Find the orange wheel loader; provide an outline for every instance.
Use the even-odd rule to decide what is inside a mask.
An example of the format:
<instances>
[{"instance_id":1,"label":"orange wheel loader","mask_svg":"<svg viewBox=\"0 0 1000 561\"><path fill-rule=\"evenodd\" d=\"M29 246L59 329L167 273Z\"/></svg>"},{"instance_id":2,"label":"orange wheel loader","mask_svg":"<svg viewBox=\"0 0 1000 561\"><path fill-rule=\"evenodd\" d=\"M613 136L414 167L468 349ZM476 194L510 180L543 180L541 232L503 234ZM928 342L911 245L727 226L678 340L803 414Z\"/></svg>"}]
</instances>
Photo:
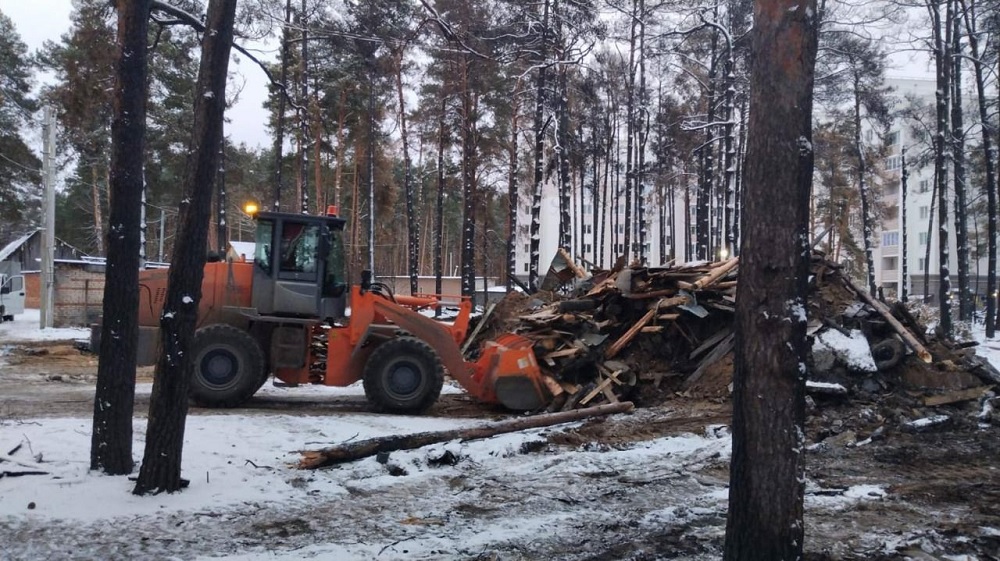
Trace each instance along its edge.
<instances>
[{"instance_id":1,"label":"orange wheel loader","mask_svg":"<svg viewBox=\"0 0 1000 561\"><path fill-rule=\"evenodd\" d=\"M449 298L438 295L403 296L393 294L385 285L372 281L366 271L359 285L350 286L344 277L343 220L332 210L325 216L269 212L257 213L253 262L235 258L206 264L197 325L192 352L193 368L190 398L199 405L213 407L236 407L247 400L272 376L288 384L318 384L346 386L362 380L367 399L380 411L419 414L437 401L446 372L469 393L484 403L498 403L517 411L543 408L550 399L529 340L510 333L488 343L476 362L467 362L459 349L469 326L471 303L468 298ZM167 286L167 269L140 272L140 346L155 348ZM447 324L422 313L440 306L457 306L458 313Z\"/></svg>"}]
</instances>

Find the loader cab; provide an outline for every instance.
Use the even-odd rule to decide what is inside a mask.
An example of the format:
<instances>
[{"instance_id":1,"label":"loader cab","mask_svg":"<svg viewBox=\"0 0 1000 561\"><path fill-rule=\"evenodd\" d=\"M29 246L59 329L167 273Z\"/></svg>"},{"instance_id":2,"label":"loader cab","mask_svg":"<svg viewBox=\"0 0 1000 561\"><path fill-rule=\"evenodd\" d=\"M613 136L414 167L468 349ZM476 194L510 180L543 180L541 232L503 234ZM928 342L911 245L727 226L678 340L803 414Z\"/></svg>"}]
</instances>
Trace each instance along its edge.
<instances>
[{"instance_id":1,"label":"loader cab","mask_svg":"<svg viewBox=\"0 0 1000 561\"><path fill-rule=\"evenodd\" d=\"M286 213L260 212L256 217L256 244L253 269L252 305L261 315L324 319L344 317L347 295L343 238L345 220L333 215L319 216Z\"/></svg>"}]
</instances>

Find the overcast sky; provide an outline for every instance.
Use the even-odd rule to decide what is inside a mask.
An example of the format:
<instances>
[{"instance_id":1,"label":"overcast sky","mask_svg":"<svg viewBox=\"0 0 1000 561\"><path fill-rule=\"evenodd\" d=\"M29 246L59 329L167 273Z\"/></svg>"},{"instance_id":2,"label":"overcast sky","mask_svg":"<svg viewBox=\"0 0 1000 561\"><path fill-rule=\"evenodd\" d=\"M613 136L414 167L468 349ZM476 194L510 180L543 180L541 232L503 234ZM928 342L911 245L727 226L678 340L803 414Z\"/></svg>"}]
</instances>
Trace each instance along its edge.
<instances>
[{"instance_id":1,"label":"overcast sky","mask_svg":"<svg viewBox=\"0 0 1000 561\"><path fill-rule=\"evenodd\" d=\"M266 77L256 65L237 54L240 63L231 67L230 93L242 85L242 90L236 105L227 111L226 134L236 143L243 142L253 147L263 147L271 145L265 128L266 114L261 105L267 97ZM41 47L45 40L57 41L70 28L71 0L0 0L0 10L11 18L22 39L32 51ZM911 53L895 53L890 57L892 67L888 73L892 76L903 76L917 78L933 78L926 65L926 55ZM255 56L263 61L273 61L277 56L273 53L254 51Z\"/></svg>"},{"instance_id":2,"label":"overcast sky","mask_svg":"<svg viewBox=\"0 0 1000 561\"><path fill-rule=\"evenodd\" d=\"M258 67L238 54L240 61L235 67L231 66L231 89L243 86L237 104L227 111L226 133L234 143L243 142L256 148L270 145L266 129L266 115L261 105L267 97L266 78ZM46 40L58 41L61 36L69 30L70 24L71 0L0 0L0 11L12 19L18 32L31 51L39 49ZM273 54L254 52L255 56L264 61L274 60Z\"/></svg>"}]
</instances>

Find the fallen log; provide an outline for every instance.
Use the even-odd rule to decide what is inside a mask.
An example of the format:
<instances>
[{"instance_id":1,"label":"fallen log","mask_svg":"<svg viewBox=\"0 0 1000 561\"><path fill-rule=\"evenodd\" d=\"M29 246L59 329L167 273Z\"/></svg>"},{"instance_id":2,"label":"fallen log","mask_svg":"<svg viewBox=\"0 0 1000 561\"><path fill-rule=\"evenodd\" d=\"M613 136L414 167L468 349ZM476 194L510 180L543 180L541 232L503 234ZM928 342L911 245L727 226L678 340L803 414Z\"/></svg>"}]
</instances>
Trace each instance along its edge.
<instances>
[{"instance_id":1,"label":"fallen log","mask_svg":"<svg viewBox=\"0 0 1000 561\"><path fill-rule=\"evenodd\" d=\"M48 473L45 469L45 467L37 463L21 460L7 455L0 454L0 462L7 462L11 464L26 468L32 471L36 471L44 473Z\"/></svg>"},{"instance_id":2,"label":"fallen log","mask_svg":"<svg viewBox=\"0 0 1000 561\"><path fill-rule=\"evenodd\" d=\"M472 428L391 436L352 442L319 450L311 450L300 451L302 458L297 466L301 469L313 469L335 465L373 456L379 453L415 449L432 444L457 440L467 441L491 437L496 435L578 421L587 418L631 411L634 407L630 401L600 406L583 409L512 419Z\"/></svg>"},{"instance_id":3,"label":"fallen log","mask_svg":"<svg viewBox=\"0 0 1000 561\"><path fill-rule=\"evenodd\" d=\"M882 303L874 298L869 294L858 287L845 275L843 279L846 285L863 300L870 306L876 310L903 339L906 344L912 349L923 362L930 363L933 361L931 354L901 322L894 317L889 309Z\"/></svg>"}]
</instances>

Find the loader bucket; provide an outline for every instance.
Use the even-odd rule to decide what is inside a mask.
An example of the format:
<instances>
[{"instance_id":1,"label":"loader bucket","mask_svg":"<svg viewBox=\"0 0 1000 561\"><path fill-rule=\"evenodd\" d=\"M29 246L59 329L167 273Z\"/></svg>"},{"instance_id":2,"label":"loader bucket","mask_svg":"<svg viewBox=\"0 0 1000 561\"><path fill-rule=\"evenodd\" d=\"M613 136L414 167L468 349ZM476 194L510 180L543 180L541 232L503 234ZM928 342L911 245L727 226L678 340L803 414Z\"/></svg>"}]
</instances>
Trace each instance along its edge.
<instances>
[{"instance_id":1,"label":"loader bucket","mask_svg":"<svg viewBox=\"0 0 1000 561\"><path fill-rule=\"evenodd\" d=\"M547 407L550 397L542 381L542 375L532 349L532 342L524 337L512 334L506 334L493 341L487 342L483 356L495 364L493 372L494 388L497 400L505 407L512 410L535 410Z\"/></svg>"}]
</instances>

